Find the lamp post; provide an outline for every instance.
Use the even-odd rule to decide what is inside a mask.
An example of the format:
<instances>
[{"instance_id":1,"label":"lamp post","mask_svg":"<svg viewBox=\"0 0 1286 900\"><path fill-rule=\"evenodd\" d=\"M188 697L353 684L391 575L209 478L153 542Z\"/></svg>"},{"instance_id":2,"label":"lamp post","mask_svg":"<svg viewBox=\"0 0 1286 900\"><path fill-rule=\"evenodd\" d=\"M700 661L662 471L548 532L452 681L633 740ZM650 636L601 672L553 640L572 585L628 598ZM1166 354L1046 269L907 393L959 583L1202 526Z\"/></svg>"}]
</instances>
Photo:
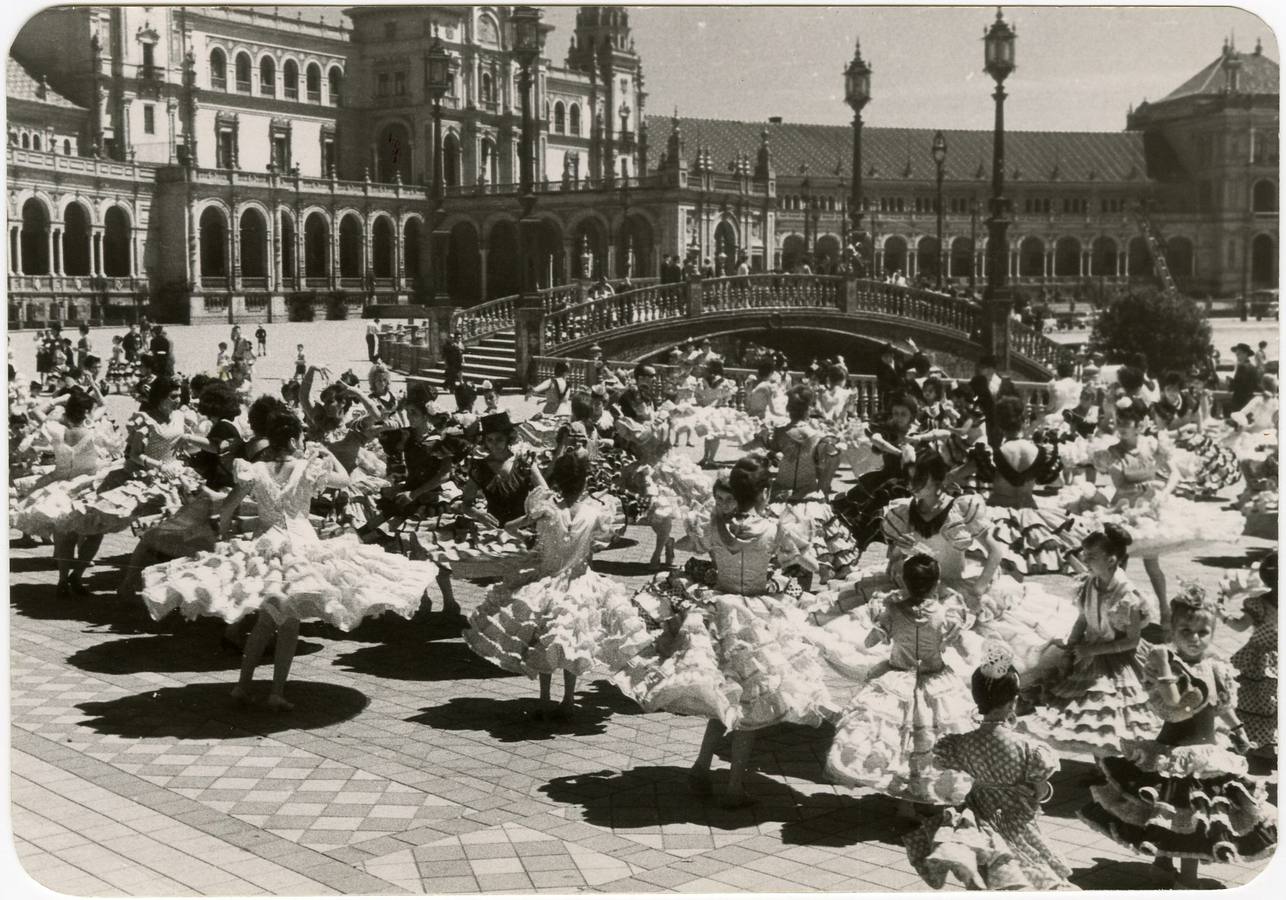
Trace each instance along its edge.
<instances>
[{"instance_id":1,"label":"lamp post","mask_svg":"<svg viewBox=\"0 0 1286 900\"><path fill-rule=\"evenodd\" d=\"M852 180L848 206L848 213L854 240L860 243L861 221L863 217L862 199L862 153L861 140L863 120L862 111L871 98L871 68L861 56L860 41L856 44L854 57L845 69L845 101L854 112L853 127L853 148L851 170ZM873 271L873 257L867 271ZM874 238L872 234L872 255L874 252Z\"/></svg>"},{"instance_id":2,"label":"lamp post","mask_svg":"<svg viewBox=\"0 0 1286 900\"><path fill-rule=\"evenodd\" d=\"M980 208L976 199L971 199L971 256L969 280L970 292L970 299L973 300L976 296L977 254L976 243Z\"/></svg>"},{"instance_id":3,"label":"lamp post","mask_svg":"<svg viewBox=\"0 0 1286 900\"><path fill-rule=\"evenodd\" d=\"M944 166L947 153L947 146L945 138L941 131L937 131L932 144L932 155L936 168L936 218L937 262L936 285L939 292L943 290L943 274L945 254L943 244L943 226L944 222L943 193Z\"/></svg>"},{"instance_id":4,"label":"lamp post","mask_svg":"<svg viewBox=\"0 0 1286 900\"><path fill-rule=\"evenodd\" d=\"M530 294L536 290L534 250L531 245L528 220L536 201L534 186L536 146L532 91L535 83L534 70L542 53L543 36L541 25L542 10L529 6L520 6L513 9L510 16L514 30L514 49L520 65L521 120L519 198L522 214L519 226L519 252L522 276L521 294Z\"/></svg>"},{"instance_id":5,"label":"lamp post","mask_svg":"<svg viewBox=\"0 0 1286 900\"><path fill-rule=\"evenodd\" d=\"M984 300L989 350L997 358L997 368L1003 372L1009 368L1009 316L1012 300L1008 286L1008 204L1004 196L1004 81L1015 69L1015 50L1016 34L998 9L996 19L984 35L984 68L997 84L994 94L995 110L993 153L992 194L990 201L990 215L987 221L988 237L988 271Z\"/></svg>"},{"instance_id":6,"label":"lamp post","mask_svg":"<svg viewBox=\"0 0 1286 900\"><path fill-rule=\"evenodd\" d=\"M433 235L441 216L445 196L442 121L442 100L450 89L455 69L455 59L449 54L440 38L435 35L426 58L428 89L433 101L433 163L431 183L431 194L433 227L430 231L430 245L441 244ZM440 247L435 246L436 252L430 252L432 287L435 304L439 295L446 293L442 274L445 267L445 254Z\"/></svg>"}]
</instances>

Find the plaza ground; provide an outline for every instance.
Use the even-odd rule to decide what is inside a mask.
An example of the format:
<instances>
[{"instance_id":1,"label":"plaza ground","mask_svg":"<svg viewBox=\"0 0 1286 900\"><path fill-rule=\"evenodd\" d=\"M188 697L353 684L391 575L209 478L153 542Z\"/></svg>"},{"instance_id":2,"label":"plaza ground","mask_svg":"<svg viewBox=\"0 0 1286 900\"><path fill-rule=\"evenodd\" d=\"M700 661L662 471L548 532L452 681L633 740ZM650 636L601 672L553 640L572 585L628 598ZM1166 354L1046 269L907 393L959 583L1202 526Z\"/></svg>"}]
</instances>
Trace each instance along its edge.
<instances>
[{"instance_id":1,"label":"plaza ground","mask_svg":"<svg viewBox=\"0 0 1286 900\"><path fill-rule=\"evenodd\" d=\"M477 659L460 640L461 621L383 619L346 634L317 624L305 625L288 692L299 708L286 717L236 705L227 697L239 660L221 651L216 620L152 622L141 603L120 603L112 592L132 539L111 535L87 581L97 598L58 601L49 548L10 550L12 817L18 858L31 877L52 890L81 895L250 895L547 892L883 891L924 889L905 857L891 801L827 784L822 767L833 729L786 726L765 729L757 737L748 787L759 803L733 812L689 795L685 783L705 722L663 713L643 714L608 681L591 676L580 682L576 719L544 726L526 718L537 686ZM1088 762L1064 759L1042 827L1084 888L1156 888L1162 886L1152 866L1090 831L1074 815L1087 798ZM1232 537L1164 563L1174 585L1183 576L1213 587L1226 570L1248 565L1269 543ZM635 587L648 578L651 532L631 526L625 544L598 556L596 568ZM1249 883L1267 863L1203 867L1211 886ZM480 602L484 588L459 581L456 591L467 614ZM1044 576L1035 580L1071 601L1072 580ZM1224 629L1219 642L1227 654L1245 637ZM727 742L717 758L716 788L726 776Z\"/></svg>"},{"instance_id":2,"label":"plaza ground","mask_svg":"<svg viewBox=\"0 0 1286 900\"><path fill-rule=\"evenodd\" d=\"M141 603L121 604L111 593L133 539L110 535L87 583L100 594L93 600L57 601L49 548L10 550L12 817L18 856L29 875L51 890L84 895L250 895L541 892L883 891L925 888L906 860L891 802L829 785L821 769L833 730L786 726L764 730L756 741L750 789L760 802L733 812L690 796L684 778L699 745L705 722L666 714L643 714L607 681L590 677L579 683L579 717L562 726L542 726L525 718L537 686L476 659L459 638L462 623L433 614L416 621L380 620L347 634L315 624L305 626L289 692L299 709L287 717L236 706L227 698L239 661L220 651L218 622L151 621ZM1153 867L1087 829L1074 815L1087 798L1088 762L1064 760L1042 828L1086 888L1160 888ZM293 371L295 343L304 342L312 361L366 374L363 321L270 325L270 355L258 365L258 382L269 391ZM1173 585L1184 576L1213 587L1225 571L1247 565L1269 543L1233 537L1164 563ZM630 527L625 544L599 555L596 567L634 587L649 579L650 530ZM183 371L198 371L188 360L210 360L228 327L170 328ZM1268 863L1203 868L1212 884L1245 885ZM34 347L27 332L11 339L18 370L34 372ZM485 588L460 581L456 592L467 614L480 602ZM1064 577L1034 579L1070 600L1073 583ZM503 400L518 418L536 405L512 395ZM1219 640L1228 653L1245 637L1224 629ZM109 401L117 419L133 407L123 398ZM1222 344L1248 339L1215 327ZM726 772L727 744L716 762Z\"/></svg>"}]
</instances>

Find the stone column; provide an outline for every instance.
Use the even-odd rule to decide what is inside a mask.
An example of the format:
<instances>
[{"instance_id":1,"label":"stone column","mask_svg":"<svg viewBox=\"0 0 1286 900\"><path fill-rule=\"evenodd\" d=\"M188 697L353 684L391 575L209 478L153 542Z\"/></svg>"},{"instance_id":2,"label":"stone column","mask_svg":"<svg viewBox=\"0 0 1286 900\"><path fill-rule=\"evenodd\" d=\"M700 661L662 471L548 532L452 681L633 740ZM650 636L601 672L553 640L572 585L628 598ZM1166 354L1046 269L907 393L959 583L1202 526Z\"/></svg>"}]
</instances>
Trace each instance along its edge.
<instances>
[{"instance_id":1,"label":"stone column","mask_svg":"<svg viewBox=\"0 0 1286 900\"><path fill-rule=\"evenodd\" d=\"M479 250L480 262L480 295L484 300L488 298L487 289L488 262L489 252L489 247L485 246L480 246Z\"/></svg>"},{"instance_id":2,"label":"stone column","mask_svg":"<svg viewBox=\"0 0 1286 900\"><path fill-rule=\"evenodd\" d=\"M330 230L330 259L329 278L331 291L337 290L339 283L340 271L339 258L340 236L338 223L332 223Z\"/></svg>"},{"instance_id":3,"label":"stone column","mask_svg":"<svg viewBox=\"0 0 1286 900\"><path fill-rule=\"evenodd\" d=\"M531 295L520 299L516 312L515 375L517 382L525 388L530 386L534 372L534 358L544 354L544 312L540 295Z\"/></svg>"},{"instance_id":4,"label":"stone column","mask_svg":"<svg viewBox=\"0 0 1286 900\"><path fill-rule=\"evenodd\" d=\"M271 238L272 256L271 265L270 292L277 293L282 289L282 252L283 248L280 231L280 212L271 215L270 226L272 230Z\"/></svg>"},{"instance_id":5,"label":"stone column","mask_svg":"<svg viewBox=\"0 0 1286 900\"><path fill-rule=\"evenodd\" d=\"M201 244L201 227L198 219L193 227L194 238L191 243L190 262L191 279L194 291L200 291L202 278L201 254L200 250Z\"/></svg>"},{"instance_id":6,"label":"stone column","mask_svg":"<svg viewBox=\"0 0 1286 900\"><path fill-rule=\"evenodd\" d=\"M54 235L52 243L53 249L57 251L55 255L51 255L50 266L51 274L61 276L65 275L64 268L64 262L63 229L53 229Z\"/></svg>"},{"instance_id":7,"label":"stone column","mask_svg":"<svg viewBox=\"0 0 1286 900\"><path fill-rule=\"evenodd\" d=\"M94 275L101 277L105 275L105 258L104 231L97 229L92 232L91 240L92 270Z\"/></svg>"},{"instance_id":8,"label":"stone column","mask_svg":"<svg viewBox=\"0 0 1286 900\"><path fill-rule=\"evenodd\" d=\"M47 248L48 270L51 275L55 272L54 265L55 260L54 251L54 230L52 226L46 226L44 230L46 238Z\"/></svg>"},{"instance_id":9,"label":"stone column","mask_svg":"<svg viewBox=\"0 0 1286 900\"><path fill-rule=\"evenodd\" d=\"M395 231L393 239L394 263L393 273L395 290L400 292L404 289L406 280L402 226L395 226Z\"/></svg>"},{"instance_id":10,"label":"stone column","mask_svg":"<svg viewBox=\"0 0 1286 900\"><path fill-rule=\"evenodd\" d=\"M230 262L229 285L231 291L238 293L241 289L241 261L239 231L239 219L234 216L228 230L228 239L229 245L227 258Z\"/></svg>"}]
</instances>

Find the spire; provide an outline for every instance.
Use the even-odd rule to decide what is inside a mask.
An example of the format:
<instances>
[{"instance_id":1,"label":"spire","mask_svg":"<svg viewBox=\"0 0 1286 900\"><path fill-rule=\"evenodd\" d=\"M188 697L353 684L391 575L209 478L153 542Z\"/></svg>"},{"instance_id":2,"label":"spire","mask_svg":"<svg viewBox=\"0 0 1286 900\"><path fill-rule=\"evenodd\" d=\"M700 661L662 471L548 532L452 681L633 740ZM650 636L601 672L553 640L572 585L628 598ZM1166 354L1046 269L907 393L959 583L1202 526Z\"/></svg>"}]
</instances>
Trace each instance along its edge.
<instances>
[{"instance_id":1,"label":"spire","mask_svg":"<svg viewBox=\"0 0 1286 900\"><path fill-rule=\"evenodd\" d=\"M771 180L774 176L774 171L772 165L772 156L769 141L769 130L765 127L761 132L761 143L758 150L754 176L758 180Z\"/></svg>"},{"instance_id":2,"label":"spire","mask_svg":"<svg viewBox=\"0 0 1286 900\"><path fill-rule=\"evenodd\" d=\"M1255 47L1253 53L1254 56L1262 56L1263 52L1262 39L1257 37Z\"/></svg>"},{"instance_id":3,"label":"spire","mask_svg":"<svg viewBox=\"0 0 1286 900\"><path fill-rule=\"evenodd\" d=\"M679 123L678 110L676 105L671 121L671 132L667 141L665 156L668 164L673 167L678 167L681 163L686 165L684 154L684 144Z\"/></svg>"}]
</instances>

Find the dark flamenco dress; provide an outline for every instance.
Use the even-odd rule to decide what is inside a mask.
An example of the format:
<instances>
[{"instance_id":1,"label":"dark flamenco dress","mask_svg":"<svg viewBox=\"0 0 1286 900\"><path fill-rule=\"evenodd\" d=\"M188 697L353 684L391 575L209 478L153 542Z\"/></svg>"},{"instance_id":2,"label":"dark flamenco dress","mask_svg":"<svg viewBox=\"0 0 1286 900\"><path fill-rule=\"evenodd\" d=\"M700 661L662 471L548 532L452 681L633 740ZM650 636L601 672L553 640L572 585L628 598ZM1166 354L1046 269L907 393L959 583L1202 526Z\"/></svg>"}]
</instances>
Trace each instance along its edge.
<instances>
[{"instance_id":1,"label":"dark flamenco dress","mask_svg":"<svg viewBox=\"0 0 1286 900\"><path fill-rule=\"evenodd\" d=\"M1098 764L1108 783L1091 787L1093 801L1079 812L1079 817L1097 831L1145 856L1225 863L1263 859L1275 851L1276 824L1259 788L1246 778L1246 759L1216 744L1216 721L1220 713L1236 707L1235 675L1227 664L1213 659L1191 667L1171 653L1171 667L1178 679L1181 703L1173 707L1160 700L1155 683L1150 691L1153 705L1166 721L1154 741L1123 741L1123 756L1103 758Z\"/></svg>"},{"instance_id":2,"label":"dark flamenco dress","mask_svg":"<svg viewBox=\"0 0 1286 900\"><path fill-rule=\"evenodd\" d=\"M1236 454L1193 425L1182 429L1172 423L1190 417L1199 405L1190 394L1183 392L1177 407L1164 397L1152 406L1152 411L1167 429L1174 429L1174 445L1178 450L1193 454L1175 490L1176 495L1190 499L1199 499L1214 496L1219 490L1236 484L1241 477Z\"/></svg>"},{"instance_id":3,"label":"dark flamenco dress","mask_svg":"<svg viewBox=\"0 0 1286 900\"><path fill-rule=\"evenodd\" d=\"M881 468L859 476L856 485L843 496L832 502L836 516L847 525L859 551L863 551L881 535L881 513L892 500L911 496L907 475L907 468L900 454L881 453L883 464ZM891 432L880 426L873 426L868 431L878 433L890 443L896 443Z\"/></svg>"}]
</instances>

